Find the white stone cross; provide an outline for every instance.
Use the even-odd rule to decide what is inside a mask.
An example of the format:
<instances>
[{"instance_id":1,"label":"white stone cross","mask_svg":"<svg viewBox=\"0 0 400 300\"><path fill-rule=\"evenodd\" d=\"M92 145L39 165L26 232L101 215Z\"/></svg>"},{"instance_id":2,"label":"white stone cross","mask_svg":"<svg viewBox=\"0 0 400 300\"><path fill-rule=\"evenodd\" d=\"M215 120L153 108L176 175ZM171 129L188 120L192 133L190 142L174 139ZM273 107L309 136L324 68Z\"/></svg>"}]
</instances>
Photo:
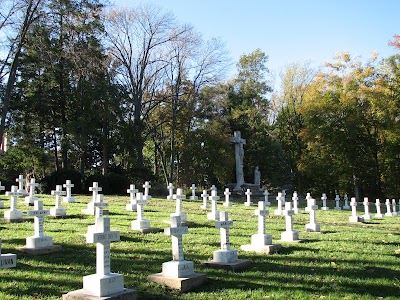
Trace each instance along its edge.
<instances>
[{"instance_id":1,"label":"white stone cross","mask_svg":"<svg viewBox=\"0 0 400 300\"><path fill-rule=\"evenodd\" d=\"M169 236L171 236L172 244L172 257L173 261L183 261L184 259L183 246L182 239L182 235L188 233L188 227L182 227L181 224L181 217L177 215L173 216L171 216L170 222L172 227L168 228L164 228L164 235Z\"/></svg>"},{"instance_id":2,"label":"white stone cross","mask_svg":"<svg viewBox=\"0 0 400 300\"><path fill-rule=\"evenodd\" d=\"M341 210L340 203L340 196L337 194L335 198L335 202L336 204L334 209L337 210Z\"/></svg>"},{"instance_id":3,"label":"white stone cross","mask_svg":"<svg viewBox=\"0 0 400 300\"><path fill-rule=\"evenodd\" d=\"M18 187L13 185L12 187L11 185L11 189L10 193L9 191L6 192L6 196L10 196L10 210L4 212L4 218L8 220L12 220L21 219L23 218L23 216L22 212L17 209L17 198L21 195L19 191L18 192Z\"/></svg>"},{"instance_id":4,"label":"white stone cross","mask_svg":"<svg viewBox=\"0 0 400 300\"><path fill-rule=\"evenodd\" d=\"M385 216L393 216L392 212L391 211L391 204L389 199L386 199L386 203L385 201L386 207L386 211Z\"/></svg>"},{"instance_id":5,"label":"white stone cross","mask_svg":"<svg viewBox=\"0 0 400 300\"><path fill-rule=\"evenodd\" d=\"M63 202L70 203L71 203L75 202L75 198L72 195L72 189L74 186L75 185L71 183L71 180L66 180L66 183L62 185L66 190L66 197L63 198Z\"/></svg>"},{"instance_id":6,"label":"white stone cross","mask_svg":"<svg viewBox=\"0 0 400 300\"><path fill-rule=\"evenodd\" d=\"M97 198L98 192L102 191L102 187L100 187L98 186L98 182L93 182L93 183L92 187L89 187L89 191L93 192L92 193L92 202L96 202L97 200Z\"/></svg>"},{"instance_id":7,"label":"white stone cross","mask_svg":"<svg viewBox=\"0 0 400 300\"><path fill-rule=\"evenodd\" d=\"M321 199L323 203L323 207L322 205L321 210L329 210L329 206L328 208L326 202L327 201L327 197L325 193L323 193Z\"/></svg>"},{"instance_id":8,"label":"white stone cross","mask_svg":"<svg viewBox=\"0 0 400 300\"><path fill-rule=\"evenodd\" d=\"M265 189L264 194L263 192L264 197L264 201L266 206L270 206L271 204L269 201L269 194L268 189Z\"/></svg>"},{"instance_id":9,"label":"white stone cross","mask_svg":"<svg viewBox=\"0 0 400 300\"><path fill-rule=\"evenodd\" d=\"M25 197L25 204L31 204L31 206L34 202L35 201L39 199L36 197L35 196L35 190L39 185L39 184L35 182L35 178L31 178L29 183L27 185L29 188L29 196Z\"/></svg>"},{"instance_id":10,"label":"white stone cross","mask_svg":"<svg viewBox=\"0 0 400 300\"><path fill-rule=\"evenodd\" d=\"M352 197L351 200L350 204L352 209L352 216L349 217L349 222L362 222L363 220L363 219L357 216L357 202L355 197Z\"/></svg>"},{"instance_id":11,"label":"white stone cross","mask_svg":"<svg viewBox=\"0 0 400 300\"><path fill-rule=\"evenodd\" d=\"M56 197L55 203L55 207L51 209L50 210L50 215L53 216L65 216L66 214L66 209L61 207L61 196L67 195L66 194L66 192L62 190L62 185L56 185L56 190L52 190L51 193L51 195L55 195Z\"/></svg>"},{"instance_id":12,"label":"white stone cross","mask_svg":"<svg viewBox=\"0 0 400 300\"><path fill-rule=\"evenodd\" d=\"M233 226L233 221L229 220L228 213L227 211L221 211L219 221L216 221L216 228L220 228L221 244L221 250L230 250L230 249L229 228Z\"/></svg>"},{"instance_id":13,"label":"white stone cross","mask_svg":"<svg viewBox=\"0 0 400 300\"><path fill-rule=\"evenodd\" d=\"M276 197L277 203L277 208L274 212L274 215L281 215L283 214L282 205L283 207L282 193L280 192L278 192L278 196Z\"/></svg>"},{"instance_id":14,"label":"white stone cross","mask_svg":"<svg viewBox=\"0 0 400 300\"><path fill-rule=\"evenodd\" d=\"M24 185L25 180L23 175L21 174L16 180L16 181L18 184L18 192L21 194L18 196L22 197L26 195L27 195L27 191L25 190Z\"/></svg>"},{"instance_id":15,"label":"white stone cross","mask_svg":"<svg viewBox=\"0 0 400 300\"><path fill-rule=\"evenodd\" d=\"M126 204L126 210L129 211L133 211L137 210L136 198L136 194L138 191L135 187L135 185L134 184L130 184L130 188L126 190L128 191L127 192L130 196L130 202Z\"/></svg>"},{"instance_id":16,"label":"white stone cross","mask_svg":"<svg viewBox=\"0 0 400 300\"><path fill-rule=\"evenodd\" d=\"M241 138L241 132L239 131L234 131L234 136L230 138L230 142L234 143L235 145L235 151L236 173L236 185L233 191L237 191L241 190L241 187L244 183L243 161L244 155L244 150L243 145L247 144L246 143L246 140Z\"/></svg>"},{"instance_id":17,"label":"white stone cross","mask_svg":"<svg viewBox=\"0 0 400 300\"><path fill-rule=\"evenodd\" d=\"M29 216L33 216L34 218L34 232L36 237L40 237L44 236L44 216L46 216L50 215L50 210L44 210L43 207L43 202L40 200L36 200L34 204L34 210L31 210L27 212L28 217Z\"/></svg>"},{"instance_id":18,"label":"white stone cross","mask_svg":"<svg viewBox=\"0 0 400 300\"><path fill-rule=\"evenodd\" d=\"M309 202L309 209L310 219L310 223L306 224L305 229L306 227L306 231L310 232L320 232L320 224L316 223L316 211L318 210L318 206L316 204L316 200L314 199L310 199Z\"/></svg>"},{"instance_id":19,"label":"white stone cross","mask_svg":"<svg viewBox=\"0 0 400 300\"><path fill-rule=\"evenodd\" d=\"M378 218L383 218L383 216L381 210L381 204L379 199L376 199L376 212L375 217Z\"/></svg>"},{"instance_id":20,"label":"white stone cross","mask_svg":"<svg viewBox=\"0 0 400 300\"><path fill-rule=\"evenodd\" d=\"M213 190L217 191L217 187L214 185L212 185L210 189L212 192Z\"/></svg>"},{"instance_id":21,"label":"white stone cross","mask_svg":"<svg viewBox=\"0 0 400 300\"><path fill-rule=\"evenodd\" d=\"M196 196L196 188L195 184L192 184L191 188L192 194L192 196L190 196L190 200L198 200L198 196Z\"/></svg>"},{"instance_id":22,"label":"white stone cross","mask_svg":"<svg viewBox=\"0 0 400 300\"><path fill-rule=\"evenodd\" d=\"M16 267L16 254L2 254L1 251L2 241L0 238L0 269Z\"/></svg>"},{"instance_id":23,"label":"white stone cross","mask_svg":"<svg viewBox=\"0 0 400 300\"><path fill-rule=\"evenodd\" d=\"M167 200L171 200L175 199L173 197L173 192L175 187L174 186L172 183L169 183L168 187L167 185L168 192L169 190L169 195L167 196Z\"/></svg>"},{"instance_id":24,"label":"white stone cross","mask_svg":"<svg viewBox=\"0 0 400 300\"><path fill-rule=\"evenodd\" d=\"M230 193L229 188L226 188L224 192L225 198L225 203L224 201L223 206L228 207L232 206L232 202L231 204L230 199L231 191Z\"/></svg>"},{"instance_id":25,"label":"white stone cross","mask_svg":"<svg viewBox=\"0 0 400 300\"><path fill-rule=\"evenodd\" d=\"M247 189L246 193L245 191L246 198L246 202L243 204L246 206L250 206L254 203L251 202L251 197L252 193L250 189Z\"/></svg>"},{"instance_id":26,"label":"white stone cross","mask_svg":"<svg viewBox=\"0 0 400 300\"><path fill-rule=\"evenodd\" d=\"M299 214L300 212L300 210L298 202L299 198L298 200L298 195L297 191L294 191L292 196L293 208L295 214Z\"/></svg>"},{"instance_id":27,"label":"white stone cross","mask_svg":"<svg viewBox=\"0 0 400 300\"><path fill-rule=\"evenodd\" d=\"M292 208L292 203L290 202L286 202L285 204L285 208L283 212L285 216L286 229L285 231L281 233L281 240L290 242L299 240L298 239L298 231L293 231L293 224L292 217L294 214L294 212Z\"/></svg>"},{"instance_id":28,"label":"white stone cross","mask_svg":"<svg viewBox=\"0 0 400 300\"><path fill-rule=\"evenodd\" d=\"M396 210L396 200L394 199L392 199L392 212L393 216L396 216L398 214Z\"/></svg>"},{"instance_id":29,"label":"white stone cross","mask_svg":"<svg viewBox=\"0 0 400 300\"><path fill-rule=\"evenodd\" d=\"M372 218L370 214L369 208L369 204L368 197L364 197L364 203L363 201L364 209L364 215L362 216L364 220L371 220Z\"/></svg>"},{"instance_id":30,"label":"white stone cross","mask_svg":"<svg viewBox=\"0 0 400 300\"><path fill-rule=\"evenodd\" d=\"M201 196L203 199L203 206L202 204L201 209L208 209L211 207L208 204L208 200L209 194L208 196L207 190L203 190L203 194L202 192Z\"/></svg>"},{"instance_id":31,"label":"white stone cross","mask_svg":"<svg viewBox=\"0 0 400 300\"><path fill-rule=\"evenodd\" d=\"M143 199L146 200L151 200L151 196L149 194L149 190L151 187L150 183L147 181L146 180L143 186L144 190L144 192Z\"/></svg>"},{"instance_id":32,"label":"white stone cross","mask_svg":"<svg viewBox=\"0 0 400 300\"><path fill-rule=\"evenodd\" d=\"M346 210L350 210L350 207L348 203L348 198L347 194L345 194L343 200L344 198L344 204L343 209Z\"/></svg>"},{"instance_id":33,"label":"white stone cross","mask_svg":"<svg viewBox=\"0 0 400 300\"><path fill-rule=\"evenodd\" d=\"M148 201L144 198L142 193L136 193L137 216L137 220L132 221L132 225L131 228L135 230L139 230L148 229L150 228L150 221L145 219L144 218L144 208L148 203Z\"/></svg>"},{"instance_id":34,"label":"white stone cross","mask_svg":"<svg viewBox=\"0 0 400 300\"><path fill-rule=\"evenodd\" d=\"M307 193L306 196L306 200L307 204L305 208L306 213L307 212L310 212L310 201L312 198L311 194L309 193Z\"/></svg>"},{"instance_id":35,"label":"white stone cross","mask_svg":"<svg viewBox=\"0 0 400 300\"><path fill-rule=\"evenodd\" d=\"M182 224L184 222L187 222L187 217L186 213L183 213L182 210L182 200L185 200L186 198L186 197L183 193L183 192L182 188L177 188L177 192L174 196L174 197L176 200L176 210L175 214L171 214L171 216L175 215L176 216L180 216Z\"/></svg>"},{"instance_id":36,"label":"white stone cross","mask_svg":"<svg viewBox=\"0 0 400 300\"><path fill-rule=\"evenodd\" d=\"M281 197L282 201L282 206L284 206L286 202L286 190L282 190L282 199Z\"/></svg>"},{"instance_id":37,"label":"white stone cross","mask_svg":"<svg viewBox=\"0 0 400 300\"><path fill-rule=\"evenodd\" d=\"M258 234L260 235L264 235L265 233L266 216L268 216L269 212L270 211L266 210L266 206L264 201L259 201L258 204L258 208L259 209L255 210L255 215L259 216L258 217Z\"/></svg>"},{"instance_id":38,"label":"white stone cross","mask_svg":"<svg viewBox=\"0 0 400 300\"><path fill-rule=\"evenodd\" d=\"M217 209L217 201L221 198L217 195L217 191L215 190L211 190L211 195L209 196L209 200L211 200L211 212L207 214L207 218L210 220L213 220L218 221L219 219L219 213Z\"/></svg>"}]
</instances>

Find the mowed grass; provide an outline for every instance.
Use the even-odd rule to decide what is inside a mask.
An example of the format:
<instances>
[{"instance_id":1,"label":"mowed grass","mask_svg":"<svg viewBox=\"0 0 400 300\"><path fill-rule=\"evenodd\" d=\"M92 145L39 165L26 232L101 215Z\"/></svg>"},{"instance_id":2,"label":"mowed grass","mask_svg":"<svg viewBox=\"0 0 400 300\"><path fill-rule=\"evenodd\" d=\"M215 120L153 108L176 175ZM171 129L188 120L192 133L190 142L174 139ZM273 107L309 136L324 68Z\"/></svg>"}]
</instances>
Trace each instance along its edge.
<instances>
[{"instance_id":1,"label":"mowed grass","mask_svg":"<svg viewBox=\"0 0 400 300\"><path fill-rule=\"evenodd\" d=\"M111 229L121 231L121 241L111 244L111 271L125 275L125 287L137 290L141 299L216 299L220 300L235 299L400 299L400 254L395 253L400 247L399 223L400 217L389 217L356 224L347 222L351 211L317 211L317 220L321 225L322 234L304 232L310 216L304 212L304 202L302 213L294 216L294 229L299 231L304 243L282 243L284 247L280 254L264 255L240 250L240 245L250 243L251 235L257 233L257 218L254 213L256 206L244 207L244 199L234 201L233 207L225 208L219 203L218 210L227 210L234 224L230 231L231 247L239 251L239 258L248 259L253 262L250 268L242 272L232 272L204 267L201 262L212 259L212 252L220 248L220 234L213 221L207 220L206 212L200 209L201 202L183 201L183 210L194 224L183 238L185 259L194 261L196 272L207 274L208 280L206 284L190 292L182 294L166 287L147 281L147 275L161 272L162 263L171 260L171 238L162 233L144 234L131 230L131 221L136 219L136 212L125 211L125 204L130 201L128 196L105 196L104 200L110 203ZM63 203L69 217L64 219L45 218L45 234L52 236L54 244L62 245L63 250L56 253L34 256L18 252L15 248L25 246L25 238L33 235L34 227L33 222L11 223L1 223L0 236L3 240L2 253L17 253L17 267L12 269L0 269L0 299L60 299L64 293L82 288L82 277L95 273L95 245L86 243L84 238L88 225L94 224L94 216L83 215L81 211L91 199L91 196L76 196L76 203ZM164 228L169 226L162 221L169 219L169 214L175 212L175 202L154 197L145 208L145 218L150 220L152 227ZM274 244L279 241L281 232L285 230L284 216L274 216L273 211L276 207L272 206L267 221L267 233L272 234ZM46 210L54 206L55 197L47 195L37 195L44 203ZM17 208L25 213L34 207L25 206L21 197ZM3 211L9 208L9 198L1 195L6 207ZM359 216L363 213L359 205Z\"/></svg>"}]
</instances>

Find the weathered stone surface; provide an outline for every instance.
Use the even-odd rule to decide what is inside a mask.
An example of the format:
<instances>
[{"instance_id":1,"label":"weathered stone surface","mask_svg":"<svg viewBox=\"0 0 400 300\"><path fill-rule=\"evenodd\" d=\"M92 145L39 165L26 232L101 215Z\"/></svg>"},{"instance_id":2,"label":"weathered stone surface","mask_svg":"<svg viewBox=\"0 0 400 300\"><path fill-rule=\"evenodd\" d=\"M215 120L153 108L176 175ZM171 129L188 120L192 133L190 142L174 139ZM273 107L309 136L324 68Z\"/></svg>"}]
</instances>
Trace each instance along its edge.
<instances>
[{"instance_id":1,"label":"weathered stone surface","mask_svg":"<svg viewBox=\"0 0 400 300\"><path fill-rule=\"evenodd\" d=\"M158 274L149 275L147 280L161 284L167 286L171 288L179 290L182 292L187 292L201 285L206 282L207 278L206 274L196 273L191 274L185 277L180 278L176 278L167 276L165 276L161 273L156 273Z\"/></svg>"},{"instance_id":2,"label":"weathered stone surface","mask_svg":"<svg viewBox=\"0 0 400 300\"><path fill-rule=\"evenodd\" d=\"M83 292L83 289L80 290L72 291L66 294L63 294L62 299L65 300L136 300L137 298L137 291L129 289L124 289L124 291L107 296L101 297L88 295Z\"/></svg>"}]
</instances>

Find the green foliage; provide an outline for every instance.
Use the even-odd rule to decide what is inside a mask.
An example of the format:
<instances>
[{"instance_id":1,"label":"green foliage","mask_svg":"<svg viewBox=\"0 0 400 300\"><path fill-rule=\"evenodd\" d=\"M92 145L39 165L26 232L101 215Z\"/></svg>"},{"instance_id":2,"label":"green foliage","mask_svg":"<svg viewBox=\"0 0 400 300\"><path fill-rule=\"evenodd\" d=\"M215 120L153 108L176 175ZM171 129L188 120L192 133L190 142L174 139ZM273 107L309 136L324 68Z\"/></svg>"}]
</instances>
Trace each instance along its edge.
<instances>
[{"instance_id":1,"label":"green foliage","mask_svg":"<svg viewBox=\"0 0 400 300\"><path fill-rule=\"evenodd\" d=\"M83 176L78 171L69 169L60 169L60 170L52 172L50 175L46 176L40 181L42 190L39 192L50 194L52 190L56 190L56 185L62 185L66 183L66 180L70 180L74 185L70 191L74 194L79 194L85 191L82 188L83 180Z\"/></svg>"}]
</instances>

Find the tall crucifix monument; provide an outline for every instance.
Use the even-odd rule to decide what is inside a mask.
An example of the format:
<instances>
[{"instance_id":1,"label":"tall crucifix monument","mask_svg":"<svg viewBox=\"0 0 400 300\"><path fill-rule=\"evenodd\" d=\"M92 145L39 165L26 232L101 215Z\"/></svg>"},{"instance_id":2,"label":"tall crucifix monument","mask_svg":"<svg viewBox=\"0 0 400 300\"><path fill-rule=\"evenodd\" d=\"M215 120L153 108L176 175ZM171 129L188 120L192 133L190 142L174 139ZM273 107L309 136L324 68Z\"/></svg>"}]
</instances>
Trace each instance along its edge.
<instances>
[{"instance_id":1,"label":"tall crucifix monument","mask_svg":"<svg viewBox=\"0 0 400 300\"><path fill-rule=\"evenodd\" d=\"M244 150L243 145L247 144L246 143L246 140L241 138L241 132L239 131L234 131L234 136L230 138L230 142L234 143L235 145L235 151L236 173L236 184L234 189L232 190L236 191L240 191L241 190L241 186L245 183L244 178L243 166Z\"/></svg>"}]
</instances>

